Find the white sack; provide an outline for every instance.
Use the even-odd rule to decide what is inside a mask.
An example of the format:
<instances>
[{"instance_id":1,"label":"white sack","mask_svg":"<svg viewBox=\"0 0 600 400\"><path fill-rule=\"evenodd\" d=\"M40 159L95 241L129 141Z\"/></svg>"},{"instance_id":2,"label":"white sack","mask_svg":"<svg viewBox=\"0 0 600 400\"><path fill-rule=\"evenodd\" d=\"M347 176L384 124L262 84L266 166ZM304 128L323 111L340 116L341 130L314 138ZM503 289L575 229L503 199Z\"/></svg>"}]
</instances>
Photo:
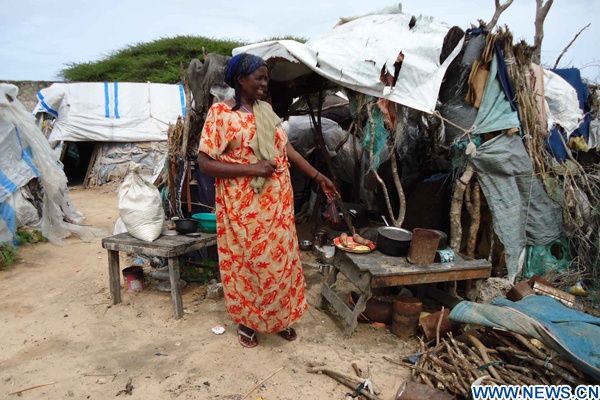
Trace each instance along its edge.
<instances>
[{"instance_id":1,"label":"white sack","mask_svg":"<svg viewBox=\"0 0 600 400\"><path fill-rule=\"evenodd\" d=\"M118 205L120 217L129 233L136 238L149 242L156 240L160 236L164 223L165 217L159 192L157 188L140 177L138 171L140 166L135 166L132 171L125 179L118 193Z\"/></svg>"},{"instance_id":2,"label":"white sack","mask_svg":"<svg viewBox=\"0 0 600 400\"><path fill-rule=\"evenodd\" d=\"M560 125L566 132L568 137L579 127L583 120L583 112L579 106L579 101L576 90L565 80L554 72L544 69L544 85L545 99L548 105L547 112L549 109L548 118L548 130L552 129L554 125Z\"/></svg>"},{"instance_id":3,"label":"white sack","mask_svg":"<svg viewBox=\"0 0 600 400\"><path fill-rule=\"evenodd\" d=\"M113 235L117 235L123 233L127 233L127 229L121 218L120 218L116 221L113 233Z\"/></svg>"}]
</instances>

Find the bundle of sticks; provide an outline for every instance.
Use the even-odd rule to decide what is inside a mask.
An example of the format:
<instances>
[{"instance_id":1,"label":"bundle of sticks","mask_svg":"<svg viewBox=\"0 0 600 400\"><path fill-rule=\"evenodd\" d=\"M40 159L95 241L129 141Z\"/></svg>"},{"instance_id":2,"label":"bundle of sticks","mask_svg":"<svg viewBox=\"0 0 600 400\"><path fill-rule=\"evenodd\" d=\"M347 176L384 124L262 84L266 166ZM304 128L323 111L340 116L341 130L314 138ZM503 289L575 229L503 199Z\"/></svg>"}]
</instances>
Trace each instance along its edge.
<instances>
[{"instance_id":1,"label":"bundle of sticks","mask_svg":"<svg viewBox=\"0 0 600 400\"><path fill-rule=\"evenodd\" d=\"M182 140L183 136L184 128L184 123L183 119L180 115L177 120L176 124L170 124L167 132L168 136L168 151L170 154L181 153Z\"/></svg>"},{"instance_id":2,"label":"bundle of sticks","mask_svg":"<svg viewBox=\"0 0 600 400\"><path fill-rule=\"evenodd\" d=\"M408 357L403 357L400 361L384 356L387 361L412 369L412 380L457 396L468 397L471 385L475 382L482 385L553 385L568 384L574 388L581 384L594 384L593 379L586 375L575 365L548 349L540 342L515 333L488 329L482 332L465 333L454 338L451 333L436 346L429 349L421 339L417 355L419 359L414 365Z\"/></svg>"}]
</instances>

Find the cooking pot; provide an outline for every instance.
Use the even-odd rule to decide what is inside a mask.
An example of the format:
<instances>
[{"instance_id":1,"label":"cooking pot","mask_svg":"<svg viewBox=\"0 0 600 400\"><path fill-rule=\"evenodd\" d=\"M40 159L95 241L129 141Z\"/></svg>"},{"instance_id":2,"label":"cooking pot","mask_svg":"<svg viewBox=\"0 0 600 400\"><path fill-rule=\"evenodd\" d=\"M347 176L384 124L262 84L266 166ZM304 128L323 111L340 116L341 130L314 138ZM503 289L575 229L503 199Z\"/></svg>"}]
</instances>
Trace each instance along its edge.
<instances>
[{"instance_id":1,"label":"cooking pot","mask_svg":"<svg viewBox=\"0 0 600 400\"><path fill-rule=\"evenodd\" d=\"M367 210L363 207L357 204L351 203L344 203L348 212L350 218L354 228L358 229L363 227L367 225L368 219ZM339 211L340 223L336 224L328 222L329 227L337 231L349 231L348 226L341 211Z\"/></svg>"},{"instance_id":2,"label":"cooking pot","mask_svg":"<svg viewBox=\"0 0 600 400\"><path fill-rule=\"evenodd\" d=\"M175 220L174 220L176 227L176 231L181 234L186 234L196 232L198 227L198 221L197 221L193 219L177 219Z\"/></svg>"},{"instance_id":3,"label":"cooking pot","mask_svg":"<svg viewBox=\"0 0 600 400\"><path fill-rule=\"evenodd\" d=\"M406 255L409 250L412 237L412 232L405 229L394 227L381 227L377 229L378 234L377 239L377 249L383 253L392 256L399 256Z\"/></svg>"}]
</instances>

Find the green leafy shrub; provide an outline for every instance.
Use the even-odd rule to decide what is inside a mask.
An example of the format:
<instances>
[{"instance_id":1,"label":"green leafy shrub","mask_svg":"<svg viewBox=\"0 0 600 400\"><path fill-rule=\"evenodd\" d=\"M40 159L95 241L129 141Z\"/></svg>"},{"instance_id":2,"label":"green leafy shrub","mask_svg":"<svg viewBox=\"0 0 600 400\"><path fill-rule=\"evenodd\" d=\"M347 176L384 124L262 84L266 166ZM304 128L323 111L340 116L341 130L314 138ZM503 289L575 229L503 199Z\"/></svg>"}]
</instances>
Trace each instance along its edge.
<instances>
[{"instance_id":1,"label":"green leafy shrub","mask_svg":"<svg viewBox=\"0 0 600 400\"><path fill-rule=\"evenodd\" d=\"M9 243L0 243L0 267L3 271L11 267L13 263L16 258L17 252L17 248Z\"/></svg>"},{"instance_id":2,"label":"green leafy shrub","mask_svg":"<svg viewBox=\"0 0 600 400\"><path fill-rule=\"evenodd\" d=\"M111 52L100 60L80 63L68 63L66 68L60 70L59 77L69 82L142 82L165 83L176 83L180 81L180 75L179 66L181 61L186 69L191 60L195 58L202 59L202 46L207 52L230 56L234 48L249 44L245 42L226 39L220 40L188 35L169 38L163 38L149 42L136 43ZM268 40L275 40L291 39L306 42L304 38L294 38L290 36L268 38Z\"/></svg>"}]
</instances>

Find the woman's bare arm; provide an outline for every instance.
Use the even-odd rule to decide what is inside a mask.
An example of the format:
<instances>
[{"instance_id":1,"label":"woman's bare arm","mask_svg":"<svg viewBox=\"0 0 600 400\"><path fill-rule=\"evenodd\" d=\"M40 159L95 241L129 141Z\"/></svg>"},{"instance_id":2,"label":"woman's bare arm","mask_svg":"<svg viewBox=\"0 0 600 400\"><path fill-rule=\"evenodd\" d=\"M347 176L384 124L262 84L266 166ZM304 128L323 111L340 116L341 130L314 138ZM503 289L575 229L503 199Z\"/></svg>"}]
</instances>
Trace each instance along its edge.
<instances>
[{"instance_id":1,"label":"woman's bare arm","mask_svg":"<svg viewBox=\"0 0 600 400\"><path fill-rule=\"evenodd\" d=\"M241 177L242 176L258 176L266 178L270 177L274 172L276 168L276 163L272 161L267 161L263 160L253 164L231 164L219 161L213 159L201 150L198 154L198 164L202 173L219 178L224 178L224 179Z\"/></svg>"},{"instance_id":2,"label":"woman's bare arm","mask_svg":"<svg viewBox=\"0 0 600 400\"><path fill-rule=\"evenodd\" d=\"M286 149L290 163L299 169L304 174L311 178L316 180L320 185L330 202L335 197L340 197L340 196L331 180L322 174L318 173L319 172L295 150L289 141L287 142Z\"/></svg>"}]
</instances>

